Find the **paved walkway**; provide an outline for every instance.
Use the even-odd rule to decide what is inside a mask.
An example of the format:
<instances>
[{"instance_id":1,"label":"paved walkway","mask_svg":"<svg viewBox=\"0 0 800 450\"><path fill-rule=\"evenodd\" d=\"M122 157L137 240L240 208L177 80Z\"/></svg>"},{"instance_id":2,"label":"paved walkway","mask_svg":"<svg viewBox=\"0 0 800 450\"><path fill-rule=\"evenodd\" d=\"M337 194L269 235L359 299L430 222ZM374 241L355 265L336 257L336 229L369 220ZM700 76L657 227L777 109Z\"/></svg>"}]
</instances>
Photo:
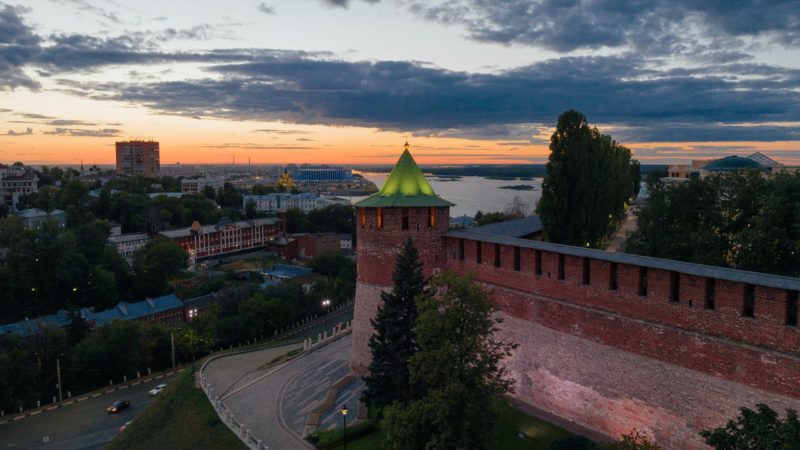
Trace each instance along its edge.
<instances>
[{"instance_id":1,"label":"paved walkway","mask_svg":"<svg viewBox=\"0 0 800 450\"><path fill-rule=\"evenodd\" d=\"M264 371L258 370L266 365L275 358L285 354L292 350L302 347L302 343L298 343L240 354L214 359L204 368L204 373L217 395L222 395L236 383L251 374L256 374Z\"/></svg>"},{"instance_id":2,"label":"paved walkway","mask_svg":"<svg viewBox=\"0 0 800 450\"><path fill-rule=\"evenodd\" d=\"M271 449L314 449L302 437L304 427L312 410L323 402L331 386L349 373L348 362L351 343L351 335L346 335L310 353L303 354L287 363L272 368L269 375L224 399L225 406L243 426L249 430L253 437ZM214 380L215 389L226 389L241 377L242 371L239 367L248 368L259 367L259 362L286 352L290 349L286 346L257 352L261 356L246 354L214 361L206 367L205 372L209 380ZM354 414L357 409L356 400L360 394L361 380L356 380L343 387L337 397L334 409L323 414L321 428L335 427L342 419L337 422L336 412L343 402L348 402L348 406Z\"/></svg>"},{"instance_id":3,"label":"paved walkway","mask_svg":"<svg viewBox=\"0 0 800 450\"><path fill-rule=\"evenodd\" d=\"M629 234L636 230L637 226L637 218L636 214L639 208L637 205L631 205L626 212L626 217L620 227L611 238L607 247L606 251L611 252L624 252L626 242Z\"/></svg>"}]
</instances>

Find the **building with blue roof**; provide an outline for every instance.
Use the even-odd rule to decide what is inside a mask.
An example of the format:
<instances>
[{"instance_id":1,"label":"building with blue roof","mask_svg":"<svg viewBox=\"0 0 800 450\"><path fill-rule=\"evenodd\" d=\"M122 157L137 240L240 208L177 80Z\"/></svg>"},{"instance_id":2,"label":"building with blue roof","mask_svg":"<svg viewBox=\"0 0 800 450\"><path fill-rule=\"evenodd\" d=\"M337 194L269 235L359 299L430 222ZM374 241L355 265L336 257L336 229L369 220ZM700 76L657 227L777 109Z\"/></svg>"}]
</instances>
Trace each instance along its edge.
<instances>
[{"instance_id":1,"label":"building with blue roof","mask_svg":"<svg viewBox=\"0 0 800 450\"><path fill-rule=\"evenodd\" d=\"M154 298L148 298L143 301L134 303L124 302L120 302L113 308L91 314L84 318L92 330L109 324L116 320L137 320L168 325L178 323L183 320L183 303L173 294L163 296Z\"/></svg>"}]
</instances>

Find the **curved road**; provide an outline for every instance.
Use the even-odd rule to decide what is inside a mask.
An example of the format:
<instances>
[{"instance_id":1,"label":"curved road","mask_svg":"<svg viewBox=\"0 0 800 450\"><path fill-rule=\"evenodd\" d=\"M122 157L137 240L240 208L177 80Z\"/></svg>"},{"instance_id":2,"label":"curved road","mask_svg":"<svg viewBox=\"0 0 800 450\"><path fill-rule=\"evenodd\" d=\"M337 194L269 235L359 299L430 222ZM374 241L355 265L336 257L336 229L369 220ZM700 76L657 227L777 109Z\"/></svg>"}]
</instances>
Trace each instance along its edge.
<instances>
[{"instance_id":1,"label":"curved road","mask_svg":"<svg viewBox=\"0 0 800 450\"><path fill-rule=\"evenodd\" d=\"M121 426L139 414L155 398L148 395L148 391L158 384L169 382L170 377L163 377L136 385L60 408L8 423L0 426L0 449L98 449L118 434ZM106 408L115 401L120 399L130 400L131 407L117 414L106 414ZM49 443L44 443L45 437L49 438Z\"/></svg>"}]
</instances>

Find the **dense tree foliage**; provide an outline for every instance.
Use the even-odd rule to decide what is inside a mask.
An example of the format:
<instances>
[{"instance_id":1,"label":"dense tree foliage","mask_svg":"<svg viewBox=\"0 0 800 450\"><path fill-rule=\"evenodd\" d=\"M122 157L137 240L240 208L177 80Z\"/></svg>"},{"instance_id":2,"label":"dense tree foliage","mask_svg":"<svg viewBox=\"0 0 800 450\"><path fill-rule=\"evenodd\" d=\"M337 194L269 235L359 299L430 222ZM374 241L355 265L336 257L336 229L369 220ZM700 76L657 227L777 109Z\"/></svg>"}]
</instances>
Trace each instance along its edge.
<instances>
[{"instance_id":1,"label":"dense tree foliage","mask_svg":"<svg viewBox=\"0 0 800 450\"><path fill-rule=\"evenodd\" d=\"M287 233L307 232L316 233L320 232L355 233L355 210L353 206L334 204L323 208L312 210L306 214L302 210L296 209L289 209L283 215L285 223Z\"/></svg>"},{"instance_id":2,"label":"dense tree foliage","mask_svg":"<svg viewBox=\"0 0 800 450\"><path fill-rule=\"evenodd\" d=\"M647 204L639 211L636 231L630 235L625 249L629 252L650 256L793 276L800 274L800 175L778 174L768 179L755 172L740 172L697 179L675 185L652 185Z\"/></svg>"},{"instance_id":3,"label":"dense tree foliage","mask_svg":"<svg viewBox=\"0 0 800 450\"><path fill-rule=\"evenodd\" d=\"M146 245L134 254L133 264L135 287L138 292L147 296L156 296L168 291L168 281L187 268L188 262L188 255L182 248L167 238L156 238L148 241Z\"/></svg>"},{"instance_id":4,"label":"dense tree foliage","mask_svg":"<svg viewBox=\"0 0 800 450\"><path fill-rule=\"evenodd\" d=\"M493 433L498 397L511 391L513 381L499 362L511 354L516 344L494 338L501 320L490 317L493 309L488 296L471 278L452 275L445 275L433 279L426 294L418 297L417 305L419 313L415 330L419 351L412 356L408 365L412 384L425 393L421 397L406 403L396 402L387 408L383 426L386 432L385 449L486 449Z\"/></svg>"},{"instance_id":5,"label":"dense tree foliage","mask_svg":"<svg viewBox=\"0 0 800 450\"><path fill-rule=\"evenodd\" d=\"M409 237L402 251L398 256L392 278L393 282L392 292L381 292L381 302L378 307L375 318L370 321L375 331L368 343L372 356L368 376L364 379L366 387L362 399L379 409L395 401L410 402L414 397L408 366L409 360L418 350L414 329L417 318L416 298L424 292L426 283L422 273L422 264L419 260L418 252Z\"/></svg>"},{"instance_id":6,"label":"dense tree foliage","mask_svg":"<svg viewBox=\"0 0 800 450\"><path fill-rule=\"evenodd\" d=\"M550 154L542 187L542 196L537 206L537 213L541 218L545 238L553 242L572 245L599 247L610 233L614 231L624 215L626 202L633 194L633 187L630 151L596 129L589 126L584 115L571 109L561 114L556 129L551 138Z\"/></svg>"},{"instance_id":7,"label":"dense tree foliage","mask_svg":"<svg viewBox=\"0 0 800 450\"><path fill-rule=\"evenodd\" d=\"M758 404L755 411L748 408L740 408L740 414L735 420L731 420L723 427L705 431L701 433L707 444L718 450L800 450L800 422L796 411L789 409L786 413L786 418L782 420L777 413L766 404Z\"/></svg>"}]
</instances>

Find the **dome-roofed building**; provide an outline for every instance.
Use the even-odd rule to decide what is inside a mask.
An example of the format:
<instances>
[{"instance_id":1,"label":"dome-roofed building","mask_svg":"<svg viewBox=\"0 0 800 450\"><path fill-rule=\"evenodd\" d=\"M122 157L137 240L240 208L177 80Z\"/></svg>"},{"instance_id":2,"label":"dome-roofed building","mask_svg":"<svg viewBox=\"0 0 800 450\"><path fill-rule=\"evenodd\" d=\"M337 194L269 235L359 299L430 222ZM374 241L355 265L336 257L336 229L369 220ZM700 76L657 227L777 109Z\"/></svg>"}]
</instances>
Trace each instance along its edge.
<instances>
[{"instance_id":1,"label":"dome-roofed building","mask_svg":"<svg viewBox=\"0 0 800 450\"><path fill-rule=\"evenodd\" d=\"M703 167L703 170L710 172L733 172L745 170L754 170L762 172L769 172L770 168L763 165L753 159L742 157L735 155L725 157L715 160Z\"/></svg>"}]
</instances>

